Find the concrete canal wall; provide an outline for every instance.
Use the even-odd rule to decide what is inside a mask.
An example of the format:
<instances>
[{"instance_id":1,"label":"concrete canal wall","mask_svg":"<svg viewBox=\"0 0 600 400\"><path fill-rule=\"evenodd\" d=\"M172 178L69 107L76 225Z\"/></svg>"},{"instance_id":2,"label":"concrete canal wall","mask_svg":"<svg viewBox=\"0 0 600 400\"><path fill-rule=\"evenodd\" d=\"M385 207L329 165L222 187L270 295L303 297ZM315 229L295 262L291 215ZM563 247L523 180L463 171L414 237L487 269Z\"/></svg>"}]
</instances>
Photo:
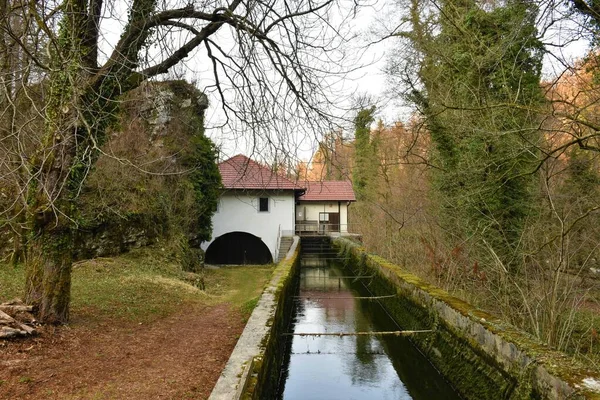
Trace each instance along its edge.
<instances>
[{"instance_id":1,"label":"concrete canal wall","mask_svg":"<svg viewBox=\"0 0 600 400\"><path fill-rule=\"evenodd\" d=\"M438 288L431 285L382 258L368 253L363 247L345 238L334 238L332 244L347 260L347 264L358 275L374 275L367 288L375 295L397 295L393 298L380 300L393 318L401 324L403 329L412 330L433 329L433 332L412 335L414 343L466 399L600 399L600 372L587 370L562 353L550 349L532 337Z\"/></svg>"},{"instance_id":2,"label":"concrete canal wall","mask_svg":"<svg viewBox=\"0 0 600 400\"><path fill-rule=\"evenodd\" d=\"M300 258L300 245L298 237L294 237L293 243L286 257L277 266L268 285L264 291L230 357L217 383L208 400L267 399L273 398L273 392L276 388L280 366L284 355L282 349L283 341L279 339L280 334L287 325L291 314L290 310L293 300L293 280Z\"/></svg>"}]
</instances>

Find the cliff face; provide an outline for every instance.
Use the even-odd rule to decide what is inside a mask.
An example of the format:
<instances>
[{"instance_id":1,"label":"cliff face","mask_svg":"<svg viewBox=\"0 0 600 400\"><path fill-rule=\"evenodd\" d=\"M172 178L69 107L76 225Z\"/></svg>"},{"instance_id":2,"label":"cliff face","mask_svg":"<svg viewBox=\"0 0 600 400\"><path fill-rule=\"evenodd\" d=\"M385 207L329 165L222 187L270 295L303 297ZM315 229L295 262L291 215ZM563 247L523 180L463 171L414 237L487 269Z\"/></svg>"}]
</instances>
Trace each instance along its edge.
<instances>
[{"instance_id":1,"label":"cliff face","mask_svg":"<svg viewBox=\"0 0 600 400\"><path fill-rule=\"evenodd\" d=\"M211 230L210 219L216 208L220 178L216 164L216 151L214 145L204 134L204 112L208 105L207 98L193 86L181 81L170 81L143 85L122 99L118 125L112 130L109 140L82 190L78 203L80 219L76 258L84 258L117 254L130 249L162 241L166 246L178 253L187 253L209 237Z\"/></svg>"}]
</instances>

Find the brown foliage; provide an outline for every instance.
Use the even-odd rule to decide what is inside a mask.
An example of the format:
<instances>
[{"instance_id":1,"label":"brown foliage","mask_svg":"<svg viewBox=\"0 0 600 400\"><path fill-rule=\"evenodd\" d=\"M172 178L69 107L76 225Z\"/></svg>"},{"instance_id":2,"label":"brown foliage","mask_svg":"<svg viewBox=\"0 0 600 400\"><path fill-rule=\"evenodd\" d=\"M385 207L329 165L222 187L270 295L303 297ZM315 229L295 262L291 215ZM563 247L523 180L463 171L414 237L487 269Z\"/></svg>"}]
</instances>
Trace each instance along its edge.
<instances>
[{"instance_id":1,"label":"brown foliage","mask_svg":"<svg viewBox=\"0 0 600 400\"><path fill-rule=\"evenodd\" d=\"M177 93L177 85L166 83L159 85L145 85L128 95L123 101L119 127L111 132L111 136L86 183L79 201L82 218L82 245L80 256L116 254L130 246L150 243L156 240L173 239L177 242L181 236L186 240L194 238L192 229L196 216L193 186L187 178L185 167L180 164L180 153L189 145L192 135L202 134L202 115L190 116L189 104L190 98L184 93ZM118 230L123 223L133 229L126 230L115 238L114 248L94 249L90 255L87 242L92 241L112 230ZM127 239L127 235L132 235L134 239ZM123 244L128 240L133 242Z\"/></svg>"}]
</instances>

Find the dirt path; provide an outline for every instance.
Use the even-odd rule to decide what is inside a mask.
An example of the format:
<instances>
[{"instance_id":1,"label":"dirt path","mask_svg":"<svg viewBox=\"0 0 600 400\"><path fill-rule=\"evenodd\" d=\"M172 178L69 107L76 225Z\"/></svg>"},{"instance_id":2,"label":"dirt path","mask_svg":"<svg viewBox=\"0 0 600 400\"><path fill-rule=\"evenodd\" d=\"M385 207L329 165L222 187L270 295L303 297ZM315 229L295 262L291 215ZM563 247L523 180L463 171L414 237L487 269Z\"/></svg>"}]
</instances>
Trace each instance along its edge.
<instances>
[{"instance_id":1,"label":"dirt path","mask_svg":"<svg viewBox=\"0 0 600 400\"><path fill-rule=\"evenodd\" d=\"M241 315L222 304L212 307L206 306L185 311L147 325L113 322L105 322L92 328L75 324L71 327L50 328L37 338L11 342L0 342L0 399L204 399L208 397L244 326Z\"/></svg>"}]
</instances>

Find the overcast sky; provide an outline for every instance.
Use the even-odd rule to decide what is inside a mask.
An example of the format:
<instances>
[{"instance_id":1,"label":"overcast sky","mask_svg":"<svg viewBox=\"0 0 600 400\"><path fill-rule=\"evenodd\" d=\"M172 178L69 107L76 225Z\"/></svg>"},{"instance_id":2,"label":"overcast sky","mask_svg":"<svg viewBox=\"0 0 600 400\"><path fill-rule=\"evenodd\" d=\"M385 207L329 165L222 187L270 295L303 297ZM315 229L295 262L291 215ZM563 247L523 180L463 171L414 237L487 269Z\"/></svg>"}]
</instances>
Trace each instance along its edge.
<instances>
[{"instance_id":1,"label":"overcast sky","mask_svg":"<svg viewBox=\"0 0 600 400\"><path fill-rule=\"evenodd\" d=\"M343 114L342 110L349 108L357 96L364 95L370 96L378 106L377 116L387 124L409 119L411 108L403 107L400 99L391 98L386 91L388 85L384 71L388 52L398 44L392 39L368 46L367 44L376 40L384 24L393 25L397 21L404 10L394 7L395 0L372 0L370 5L360 9L354 19L344 22L346 33L356 35L347 48L349 66L361 68L349 74L343 79L331 79L332 92L336 97L334 102L339 106L337 113ZM170 77L184 78L194 83L209 96L210 106L206 114L207 133L220 148L223 158L241 153L254 157L263 161L272 157L272 152L265 146L259 145L239 127L223 126L224 116L219 97L211 86L214 82L211 65L207 60L205 49L200 49L171 71ZM108 10L110 17L103 25L104 41L102 48L108 53L117 41L127 14L128 2L117 1L112 9ZM316 131L314 135L301 129L293 129L284 137L286 148L294 150L295 156L307 160L314 151L321 133ZM568 60L583 57L588 45L581 40L563 48L552 47L554 54L559 54L560 58ZM544 39L547 43L560 44L574 27L568 23L555 24L554 30L548 31ZM558 75L564 66L554 58L547 56L544 61L544 75L548 77ZM233 46L233 41L225 29L214 38L224 47ZM156 44L151 50L151 54L160 54L162 44ZM352 116L349 112L345 117L349 121ZM176 39L170 45L177 46ZM186 39L180 38L181 44ZM280 136L274 135L277 141ZM362 6L367 1L361 1ZM347 124L349 131L351 126Z\"/></svg>"},{"instance_id":2,"label":"overcast sky","mask_svg":"<svg viewBox=\"0 0 600 400\"><path fill-rule=\"evenodd\" d=\"M391 98L386 89L389 84L385 72L386 61L389 51L398 44L392 38L372 45L378 38L376 31L380 31L381 26L385 23L389 24L389 18L397 18L402 11L397 9L392 12L393 0L375 0L371 7L362 8L352 22L354 31L360 39L353 44L361 54L364 67L350 75L340 90L345 91L350 96L361 94L369 95L378 105L377 118L381 119L386 124L392 124L397 121L407 121L413 111L408 107L404 106L402 100ZM548 30L543 40L550 45L550 49L554 56L546 55L544 59L543 74L544 79L551 79L561 74L564 69L564 60L573 65L573 60L582 58L588 50L588 43L582 39L565 45L565 37L571 37L570 31L576 28L571 21L563 21L554 25L553 29ZM230 156L241 152L252 156L250 147L246 141L229 137L226 130L214 129L210 133L211 137L220 145L225 156ZM308 160L316 148L316 140L307 140L299 150L297 155L301 158ZM214 104L208 114L207 122L209 126L220 121L221 115L218 105ZM565 13L565 9L552 11L556 13Z\"/></svg>"}]
</instances>

